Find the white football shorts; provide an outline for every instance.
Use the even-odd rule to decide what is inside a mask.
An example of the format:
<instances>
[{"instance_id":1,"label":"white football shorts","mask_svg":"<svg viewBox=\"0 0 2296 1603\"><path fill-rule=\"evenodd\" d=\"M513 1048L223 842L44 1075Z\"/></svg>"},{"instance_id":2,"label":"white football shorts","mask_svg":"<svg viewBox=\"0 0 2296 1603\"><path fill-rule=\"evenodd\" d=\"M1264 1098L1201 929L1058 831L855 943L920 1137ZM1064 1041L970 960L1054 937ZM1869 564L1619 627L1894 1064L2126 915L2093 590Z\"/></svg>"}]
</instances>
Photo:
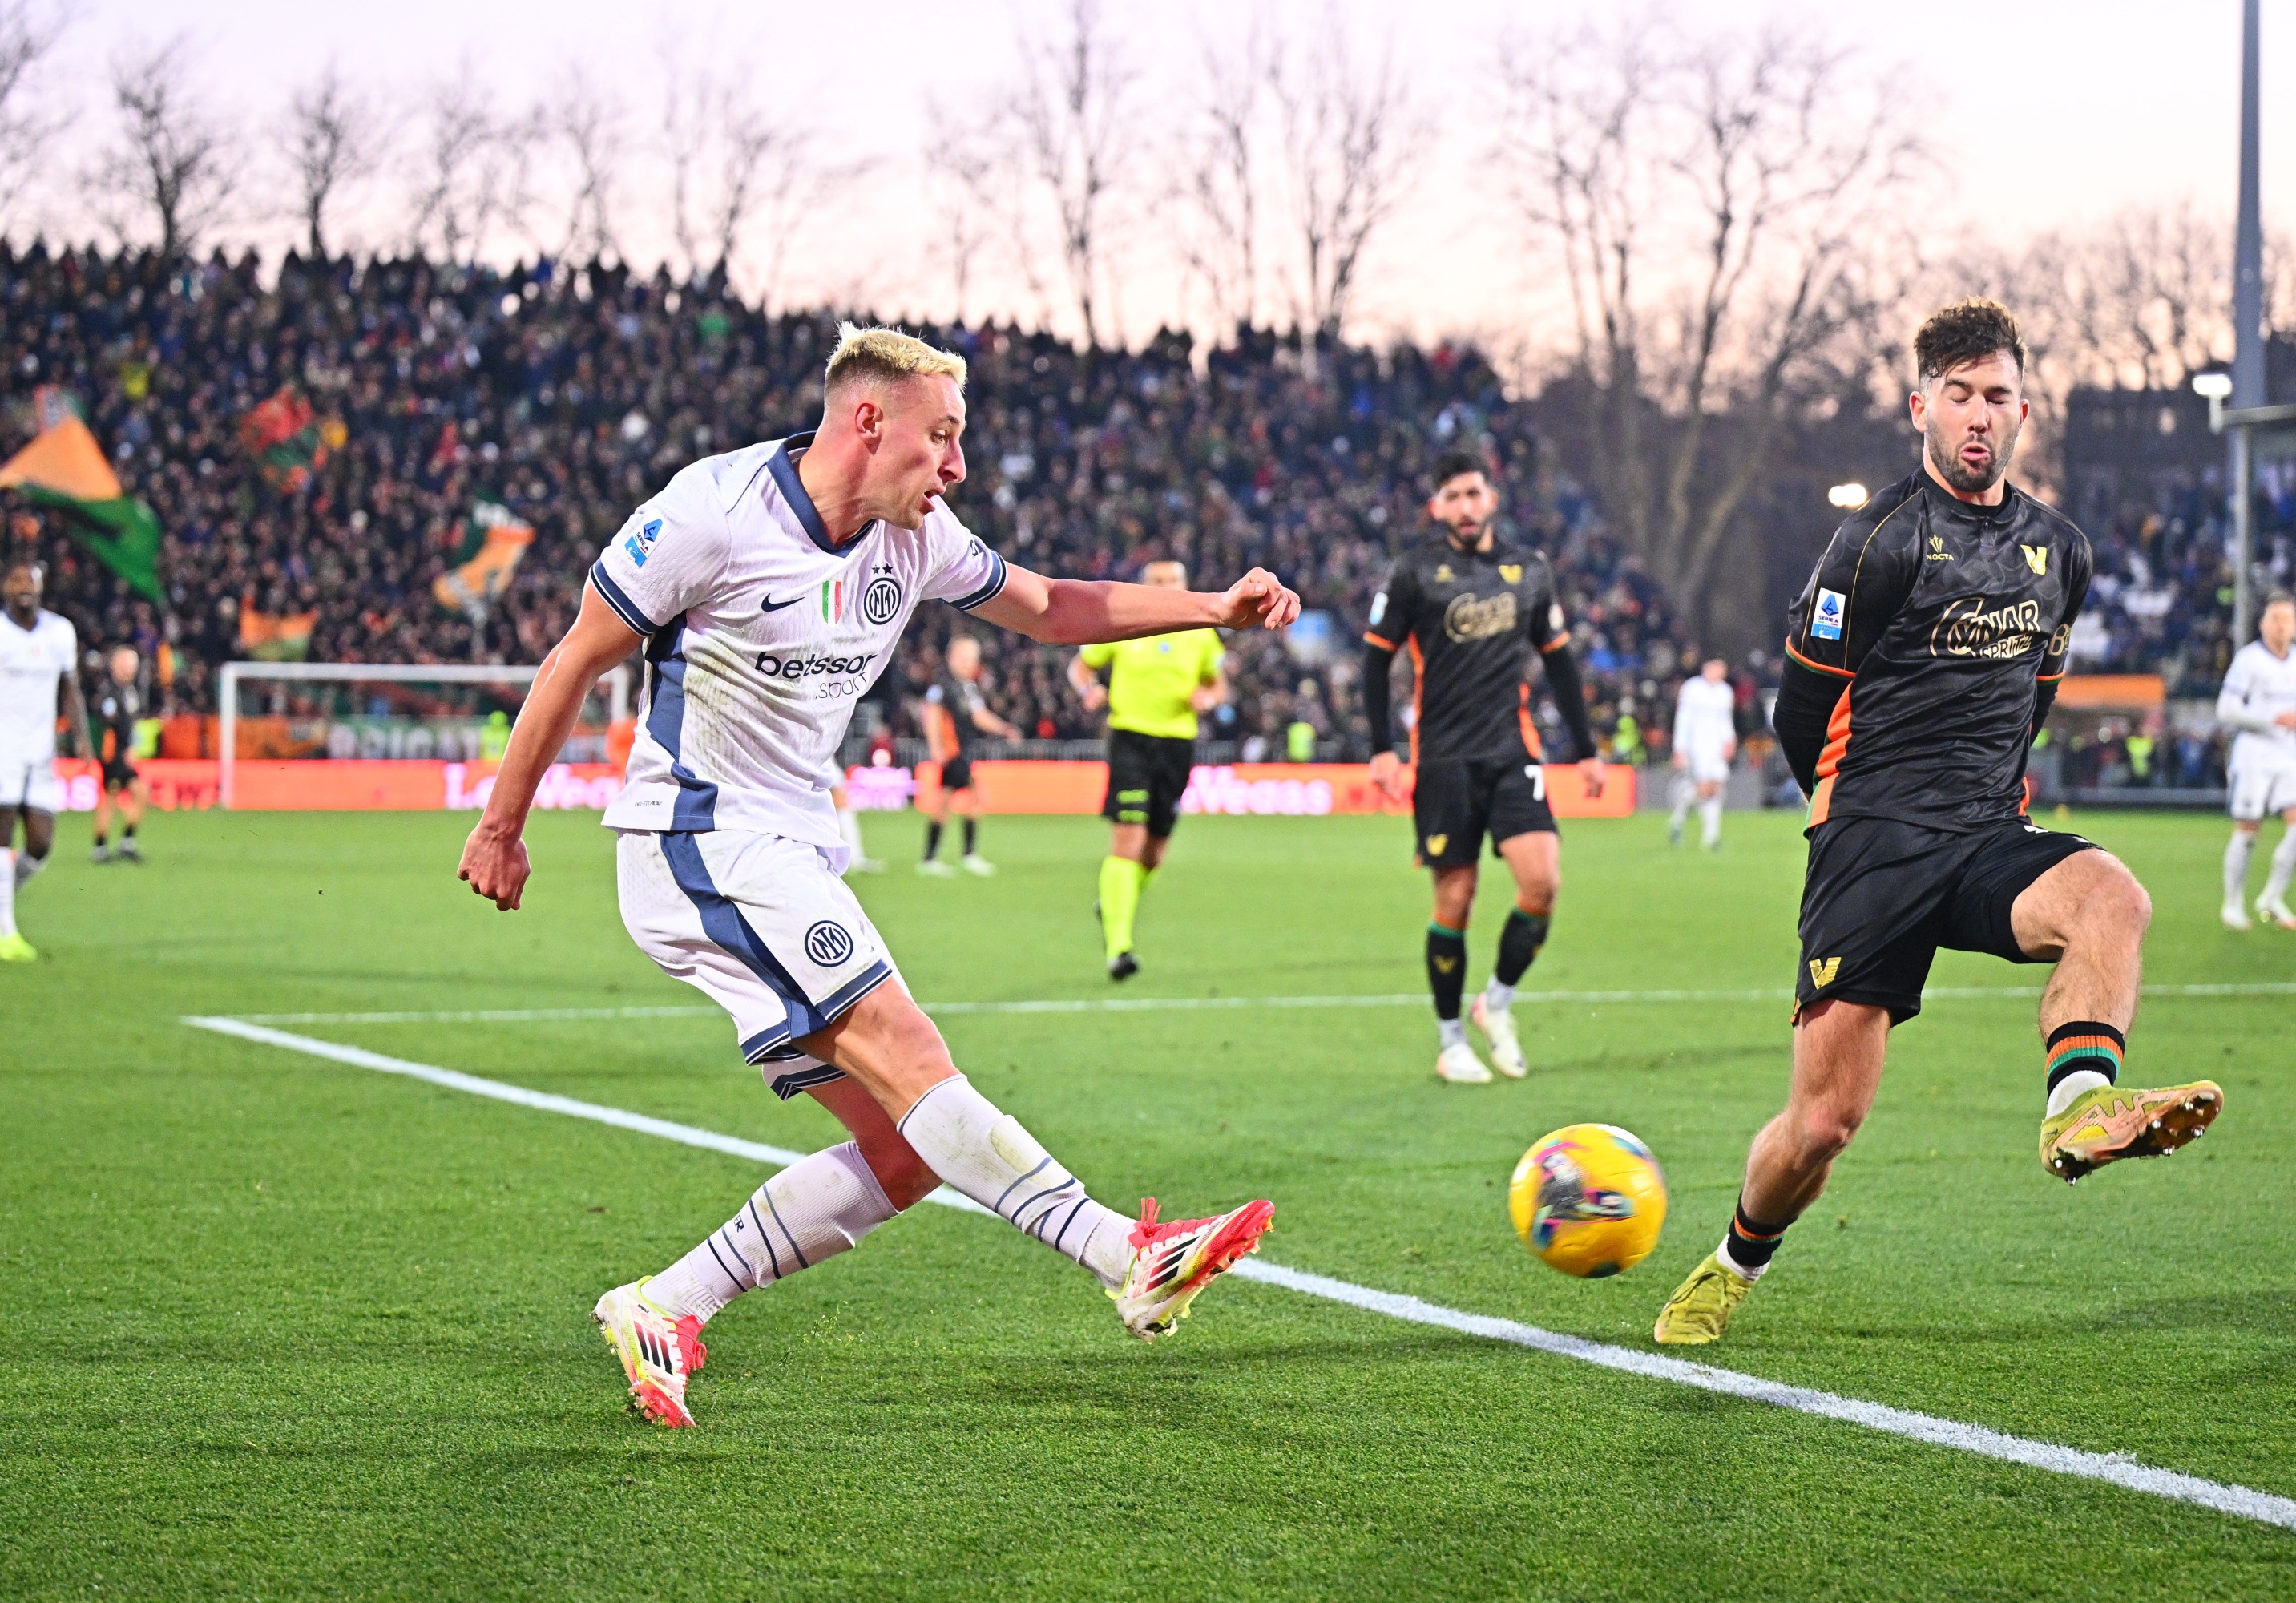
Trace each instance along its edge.
<instances>
[{"instance_id":1,"label":"white football shorts","mask_svg":"<svg viewBox=\"0 0 2296 1603\"><path fill-rule=\"evenodd\" d=\"M694 833L619 832L618 845L619 901L626 926L638 946L670 976L697 987L731 1015L744 1060L758 1066L771 1090L785 1100L809 1087L842 1078L844 1073L804 1053L795 1040L824 1028L878 986L898 976L881 937L820 847L749 830Z\"/></svg>"},{"instance_id":2,"label":"white football shorts","mask_svg":"<svg viewBox=\"0 0 2296 1603\"><path fill-rule=\"evenodd\" d=\"M53 760L29 760L14 753L0 752L0 811L23 808L51 813L63 811L63 789L56 777Z\"/></svg>"},{"instance_id":3,"label":"white football shorts","mask_svg":"<svg viewBox=\"0 0 2296 1603\"><path fill-rule=\"evenodd\" d=\"M1699 742L1690 745L1687 752L1690 777L1695 783L1726 782L1730 776L1731 765L1725 745L1718 742Z\"/></svg>"},{"instance_id":4,"label":"white football shorts","mask_svg":"<svg viewBox=\"0 0 2296 1603\"><path fill-rule=\"evenodd\" d=\"M2234 768L2230 777L2230 810L2232 818L2242 822L2255 822L2296 807L2296 767L2251 765Z\"/></svg>"}]
</instances>

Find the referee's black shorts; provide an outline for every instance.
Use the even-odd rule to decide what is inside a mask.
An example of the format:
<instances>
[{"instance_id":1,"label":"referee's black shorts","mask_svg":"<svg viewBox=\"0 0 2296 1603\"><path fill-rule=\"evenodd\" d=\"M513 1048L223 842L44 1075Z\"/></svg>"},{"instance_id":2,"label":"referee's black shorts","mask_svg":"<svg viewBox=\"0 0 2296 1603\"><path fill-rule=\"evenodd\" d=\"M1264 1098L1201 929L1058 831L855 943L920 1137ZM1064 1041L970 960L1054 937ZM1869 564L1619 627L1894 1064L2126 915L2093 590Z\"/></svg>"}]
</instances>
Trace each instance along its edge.
<instances>
[{"instance_id":1,"label":"referee's black shorts","mask_svg":"<svg viewBox=\"0 0 2296 1603\"><path fill-rule=\"evenodd\" d=\"M1102 814L1113 823L1144 825L1151 838L1162 839L1171 835L1193 765L1196 744L1192 738L1152 736L1131 730L1111 729L1108 741L1108 785Z\"/></svg>"},{"instance_id":2,"label":"referee's black shorts","mask_svg":"<svg viewBox=\"0 0 2296 1603\"><path fill-rule=\"evenodd\" d=\"M2050 868L2095 843L2016 820L1967 833L1938 830L1878 817L1831 818L1812 832L1800 921L1800 964L1797 975L1796 1013L1819 1000L1843 1000L1886 1007L1894 1024L1915 1016L1935 952L1940 948L1994 954L2013 963L2038 962L2020 949L2012 927L2012 909L2016 898Z\"/></svg>"},{"instance_id":3,"label":"referee's black shorts","mask_svg":"<svg viewBox=\"0 0 2296 1603\"><path fill-rule=\"evenodd\" d=\"M1529 832L1558 833L1556 822L1545 795L1544 769L1526 751L1477 758L1423 760L1417 765L1414 802L1419 860L1431 870L1474 866L1487 834L1496 854L1500 843Z\"/></svg>"}]
</instances>

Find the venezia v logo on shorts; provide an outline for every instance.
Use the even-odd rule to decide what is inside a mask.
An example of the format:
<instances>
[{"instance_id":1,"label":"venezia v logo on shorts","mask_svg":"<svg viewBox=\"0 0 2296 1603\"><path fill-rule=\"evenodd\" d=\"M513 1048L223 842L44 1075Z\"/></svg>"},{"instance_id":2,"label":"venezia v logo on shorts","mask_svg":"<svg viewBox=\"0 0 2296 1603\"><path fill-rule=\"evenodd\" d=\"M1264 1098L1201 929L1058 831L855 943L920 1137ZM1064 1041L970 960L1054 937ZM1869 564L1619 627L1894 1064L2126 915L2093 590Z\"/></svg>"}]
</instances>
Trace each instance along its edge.
<instances>
[{"instance_id":1,"label":"venezia v logo on shorts","mask_svg":"<svg viewBox=\"0 0 2296 1603\"><path fill-rule=\"evenodd\" d=\"M819 967L835 967L849 960L854 953L854 942L848 932L840 925L824 919L811 926L804 937L804 949L808 958Z\"/></svg>"},{"instance_id":2,"label":"venezia v logo on shorts","mask_svg":"<svg viewBox=\"0 0 2296 1603\"><path fill-rule=\"evenodd\" d=\"M1815 989L1823 989L1832 984L1837 976L1841 960L1839 956L1822 960L1813 959L1808 963Z\"/></svg>"},{"instance_id":3,"label":"venezia v logo on shorts","mask_svg":"<svg viewBox=\"0 0 2296 1603\"><path fill-rule=\"evenodd\" d=\"M1427 853L1431 856L1439 856L1442 854L1448 842L1447 833L1429 834L1425 842Z\"/></svg>"}]
</instances>

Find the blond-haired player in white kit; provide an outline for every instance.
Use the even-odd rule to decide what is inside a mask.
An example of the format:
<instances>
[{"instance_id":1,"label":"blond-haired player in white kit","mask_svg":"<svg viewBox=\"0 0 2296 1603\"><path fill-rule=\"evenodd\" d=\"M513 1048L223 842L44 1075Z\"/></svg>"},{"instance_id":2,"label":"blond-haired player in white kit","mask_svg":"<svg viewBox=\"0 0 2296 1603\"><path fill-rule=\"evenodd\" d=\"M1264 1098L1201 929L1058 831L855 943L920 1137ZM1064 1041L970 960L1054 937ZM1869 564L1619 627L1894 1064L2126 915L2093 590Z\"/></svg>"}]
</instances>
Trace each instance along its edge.
<instances>
[{"instance_id":1,"label":"blond-haired player in white kit","mask_svg":"<svg viewBox=\"0 0 2296 1603\"><path fill-rule=\"evenodd\" d=\"M1686 678L1679 688L1672 736L1673 765L1688 782L1678 781L1669 827L1669 843L1678 846L1693 795L1701 817L1703 847L1710 851L1719 846L1724 793L1737 746L1734 716L1735 695L1728 681L1726 662L1718 656L1705 662L1699 675Z\"/></svg>"},{"instance_id":2,"label":"blond-haired player in white kit","mask_svg":"<svg viewBox=\"0 0 2296 1603\"><path fill-rule=\"evenodd\" d=\"M62 807L61 789L54 772L59 682L75 749L86 749L86 713L76 671L78 647L77 631L68 620L40 606L45 573L35 560L17 556L0 566L0 962L34 960L37 954L18 930L13 915L16 892L45 867L53 848L55 814ZM13 848L19 818L25 835L21 852Z\"/></svg>"},{"instance_id":3,"label":"blond-haired player in white kit","mask_svg":"<svg viewBox=\"0 0 2296 1603\"><path fill-rule=\"evenodd\" d=\"M2280 590L2267 596L2259 620L2259 637L2234 654L2215 710L2218 724L2236 731L2228 764L2233 833L2225 853L2222 919L2228 927L2243 931L2252 927L2244 905L2245 879L2264 817L2277 811L2284 821L2282 838L2271 859L2266 887L2255 904L2257 914L2285 929L2296 930L2296 914L2287 905L2286 893L2296 869L2296 596Z\"/></svg>"},{"instance_id":4,"label":"blond-haired player in white kit","mask_svg":"<svg viewBox=\"0 0 2296 1603\"><path fill-rule=\"evenodd\" d=\"M845 327L829 361L819 429L696 462L636 511L592 569L578 620L539 670L459 873L502 909L516 908L529 867L519 836L536 786L597 678L643 644L649 680L626 788L603 818L617 835L621 909L631 935L666 972L702 990L732 1015L743 1054L783 1097L810 1092L854 1137L775 1173L724 1226L665 1270L606 1292L594 1311L624 1367L636 1406L663 1425L687 1426L686 1378L704 1362L701 1327L731 1299L840 1254L944 1182L1095 1273L1131 1334L1151 1339L1169 1330L1205 1284L1255 1246L1274 1210L1264 1199L1206 1219L1160 1224L1148 1198L1137 1223L1100 1204L1022 1126L972 1088L906 989L879 934L838 875L849 851L830 803L824 769L919 602L935 599L1048 644L1075 645L1209 626L1281 628L1297 617L1299 596L1258 569L1219 595L1046 578L1006 564L959 522L942 499L964 477L964 361L894 331Z\"/></svg>"}]
</instances>

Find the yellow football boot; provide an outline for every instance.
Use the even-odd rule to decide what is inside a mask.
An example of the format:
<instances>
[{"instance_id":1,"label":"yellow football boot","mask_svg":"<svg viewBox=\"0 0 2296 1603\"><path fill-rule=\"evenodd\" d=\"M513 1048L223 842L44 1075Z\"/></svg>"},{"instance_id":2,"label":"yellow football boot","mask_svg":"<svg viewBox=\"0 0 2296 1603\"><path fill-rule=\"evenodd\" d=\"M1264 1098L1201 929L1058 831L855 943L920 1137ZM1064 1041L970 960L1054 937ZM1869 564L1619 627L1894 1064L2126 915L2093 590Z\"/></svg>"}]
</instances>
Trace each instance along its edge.
<instances>
[{"instance_id":1,"label":"yellow football boot","mask_svg":"<svg viewBox=\"0 0 2296 1603\"><path fill-rule=\"evenodd\" d=\"M2039 1161L2047 1172L2071 1184L2101 1165L2121 1159L2164 1155L2201 1137L2223 1107L2223 1091L2217 1082L2205 1081L2156 1089L2107 1085L2081 1093L2060 1114L2044 1120L2039 1137Z\"/></svg>"},{"instance_id":2,"label":"yellow football boot","mask_svg":"<svg viewBox=\"0 0 2296 1603\"><path fill-rule=\"evenodd\" d=\"M1677 1289L1660 1312L1652 1335L1658 1343L1668 1344L1709 1344L1720 1337L1730 1318L1754 1284L1719 1263L1718 1254L1710 1254Z\"/></svg>"},{"instance_id":3,"label":"yellow football boot","mask_svg":"<svg viewBox=\"0 0 2296 1603\"><path fill-rule=\"evenodd\" d=\"M38 958L36 949L20 934L12 933L5 936L0 936L0 962L33 962Z\"/></svg>"}]
</instances>

